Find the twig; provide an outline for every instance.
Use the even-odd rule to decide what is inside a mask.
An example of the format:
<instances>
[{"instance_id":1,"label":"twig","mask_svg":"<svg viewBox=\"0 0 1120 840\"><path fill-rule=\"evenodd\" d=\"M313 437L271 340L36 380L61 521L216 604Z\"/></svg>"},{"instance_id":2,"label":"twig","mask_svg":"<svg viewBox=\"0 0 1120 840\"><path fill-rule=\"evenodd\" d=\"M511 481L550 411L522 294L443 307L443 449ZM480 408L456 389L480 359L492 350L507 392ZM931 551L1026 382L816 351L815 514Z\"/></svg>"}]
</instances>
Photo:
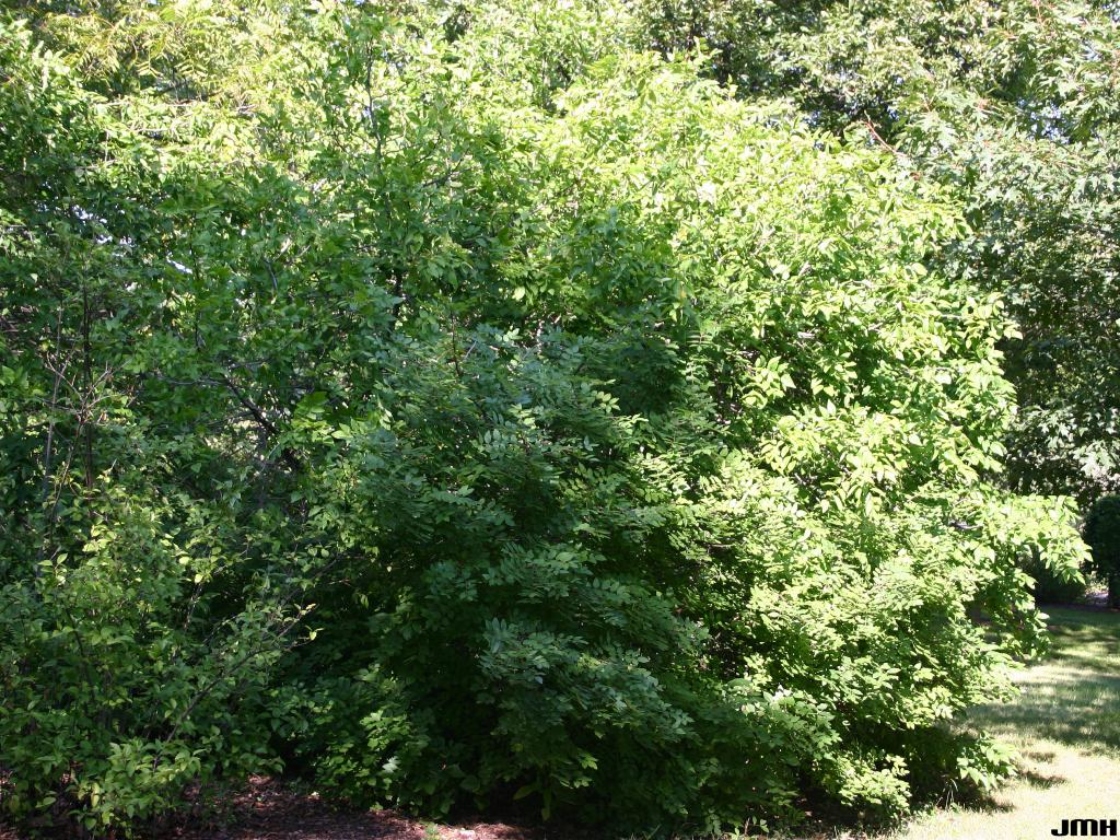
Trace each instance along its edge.
<instances>
[{"instance_id":1,"label":"twig","mask_svg":"<svg viewBox=\"0 0 1120 840\"><path fill-rule=\"evenodd\" d=\"M901 157L905 155L889 143L879 134L871 120L864 114L864 122L874 140L895 155Z\"/></svg>"}]
</instances>

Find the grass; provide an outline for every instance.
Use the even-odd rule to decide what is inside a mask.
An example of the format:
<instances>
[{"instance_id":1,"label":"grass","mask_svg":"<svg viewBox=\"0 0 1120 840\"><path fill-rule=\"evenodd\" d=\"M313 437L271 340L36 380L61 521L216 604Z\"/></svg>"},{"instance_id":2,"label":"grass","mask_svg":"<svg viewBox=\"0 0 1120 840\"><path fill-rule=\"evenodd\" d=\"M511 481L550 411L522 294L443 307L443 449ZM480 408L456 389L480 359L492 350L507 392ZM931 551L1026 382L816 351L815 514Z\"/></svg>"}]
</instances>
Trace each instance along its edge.
<instances>
[{"instance_id":1,"label":"grass","mask_svg":"<svg viewBox=\"0 0 1120 840\"><path fill-rule=\"evenodd\" d=\"M1015 676L1022 694L1011 704L976 707L971 716L972 722L1014 746L1021 755L1019 775L980 804L949 806L921 813L897 830L876 836L873 840L1043 840L1066 819L1120 819L1120 614L1098 610L1054 607L1047 610L1054 640L1053 651L1044 662ZM865 836L838 832L830 840L850 840Z\"/></svg>"},{"instance_id":2,"label":"grass","mask_svg":"<svg viewBox=\"0 0 1120 840\"><path fill-rule=\"evenodd\" d=\"M1044 739L1078 751L1120 759L1120 613L1054 607L1049 610L1054 646L1050 656L1044 663L1017 676L1022 695L1014 704L977 708L975 718L978 725L1007 738Z\"/></svg>"}]
</instances>

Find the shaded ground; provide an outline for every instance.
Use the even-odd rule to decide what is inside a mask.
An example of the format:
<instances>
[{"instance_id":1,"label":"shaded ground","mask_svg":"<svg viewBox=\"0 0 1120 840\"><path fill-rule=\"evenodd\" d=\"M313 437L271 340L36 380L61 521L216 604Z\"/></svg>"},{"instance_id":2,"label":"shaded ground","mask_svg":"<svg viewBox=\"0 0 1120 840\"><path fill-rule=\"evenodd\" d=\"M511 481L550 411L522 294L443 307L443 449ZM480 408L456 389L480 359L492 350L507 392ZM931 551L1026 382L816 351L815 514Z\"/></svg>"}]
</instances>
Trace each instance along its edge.
<instances>
[{"instance_id":1,"label":"shaded ground","mask_svg":"<svg viewBox=\"0 0 1120 840\"><path fill-rule=\"evenodd\" d=\"M159 840L559 840L560 834L540 828L522 827L507 824L468 821L458 825L438 825L412 819L393 811L367 811L339 809L323 801L314 793L303 793L268 777L252 777L245 789L216 804L209 812L158 830L151 835ZM27 840L24 836L11 829L0 826L0 840Z\"/></svg>"},{"instance_id":2,"label":"shaded ground","mask_svg":"<svg viewBox=\"0 0 1120 840\"><path fill-rule=\"evenodd\" d=\"M303 794L265 777L252 777L246 789L219 805L220 812L207 818L197 818L186 824L167 829L163 835L178 840L300 840L365 840L369 838L392 838L396 840L425 840L424 826L390 811L374 812L343 811L330 807L315 794Z\"/></svg>"},{"instance_id":3,"label":"shaded ground","mask_svg":"<svg viewBox=\"0 0 1120 840\"><path fill-rule=\"evenodd\" d=\"M262 777L254 777L246 790L234 797L220 824L204 825L199 823L169 831L165 836L177 840L364 840L375 838L390 838L394 840L539 840L546 840L542 833L502 824L479 823L460 826L439 826L410 819L393 811L346 811L331 807L314 794L299 793L275 781Z\"/></svg>"}]
</instances>

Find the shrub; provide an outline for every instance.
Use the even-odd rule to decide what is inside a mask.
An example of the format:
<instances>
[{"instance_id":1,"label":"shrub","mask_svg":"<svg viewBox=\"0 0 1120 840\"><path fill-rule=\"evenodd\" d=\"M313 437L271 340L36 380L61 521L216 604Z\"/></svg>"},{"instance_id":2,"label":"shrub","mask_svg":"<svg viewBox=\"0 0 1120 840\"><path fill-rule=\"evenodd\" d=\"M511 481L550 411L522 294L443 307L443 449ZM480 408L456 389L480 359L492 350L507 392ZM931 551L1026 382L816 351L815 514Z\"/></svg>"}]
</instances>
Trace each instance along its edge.
<instances>
[{"instance_id":1,"label":"shrub","mask_svg":"<svg viewBox=\"0 0 1120 840\"><path fill-rule=\"evenodd\" d=\"M1022 564L1023 570L1033 579L1032 590L1036 604L1068 604L1080 601L1086 594L1088 583L1084 575L1073 575L1067 570L1056 571L1041 561L1036 552L1027 552Z\"/></svg>"},{"instance_id":2,"label":"shrub","mask_svg":"<svg viewBox=\"0 0 1120 840\"><path fill-rule=\"evenodd\" d=\"M1108 605L1114 608L1120 607L1120 496L1102 496L1094 502L1086 519L1084 529L1084 537L1091 551L1093 569L1108 584Z\"/></svg>"}]
</instances>

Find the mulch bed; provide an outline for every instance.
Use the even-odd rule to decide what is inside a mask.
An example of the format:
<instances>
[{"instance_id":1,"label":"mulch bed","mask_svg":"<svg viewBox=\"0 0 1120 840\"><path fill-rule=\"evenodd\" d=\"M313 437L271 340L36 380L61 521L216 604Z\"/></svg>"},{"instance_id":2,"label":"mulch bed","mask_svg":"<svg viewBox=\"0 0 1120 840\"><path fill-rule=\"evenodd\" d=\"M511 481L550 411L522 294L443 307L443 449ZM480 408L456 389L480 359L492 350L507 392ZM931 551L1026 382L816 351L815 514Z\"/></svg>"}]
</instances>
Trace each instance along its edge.
<instances>
[{"instance_id":1,"label":"mulch bed","mask_svg":"<svg viewBox=\"0 0 1120 840\"><path fill-rule=\"evenodd\" d=\"M245 788L216 803L212 814L193 818L162 829L152 836L157 840L559 840L559 833L539 827L522 827L501 823L467 821L457 825L437 825L414 820L394 811L364 811L340 809L325 802L316 793L301 793L278 781L267 777L252 777ZM0 826L0 840L28 840L25 836L10 828Z\"/></svg>"},{"instance_id":2,"label":"mulch bed","mask_svg":"<svg viewBox=\"0 0 1120 840\"><path fill-rule=\"evenodd\" d=\"M372 840L379 837L388 840L480 840L547 840L541 832L503 824L481 823L458 826L439 826L414 820L394 811L363 811L339 809L325 802L315 793L300 793L278 781L265 777L252 777L246 789L232 797L222 817L223 826L189 825L181 826L163 835L176 840Z\"/></svg>"}]
</instances>

